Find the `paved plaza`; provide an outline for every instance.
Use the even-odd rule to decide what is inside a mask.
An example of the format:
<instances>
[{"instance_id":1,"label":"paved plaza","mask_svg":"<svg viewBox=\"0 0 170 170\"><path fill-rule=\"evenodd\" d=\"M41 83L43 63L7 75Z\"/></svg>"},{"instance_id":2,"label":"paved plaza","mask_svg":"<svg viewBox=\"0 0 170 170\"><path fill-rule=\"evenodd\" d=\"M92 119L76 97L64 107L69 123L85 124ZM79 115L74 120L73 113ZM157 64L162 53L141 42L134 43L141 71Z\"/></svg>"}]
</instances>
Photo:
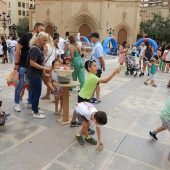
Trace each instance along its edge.
<instances>
[{"instance_id":1,"label":"paved plaza","mask_svg":"<svg viewBox=\"0 0 170 170\"><path fill-rule=\"evenodd\" d=\"M161 124L159 114L162 107L169 96L170 92L166 87L170 74L157 72L155 83L159 87L155 88L150 85L146 86L143 83L145 78L134 77L130 75L126 76L123 74L116 75L110 82L101 86L101 104L94 104L98 110L102 110L106 112L108 116L108 122L106 126L102 127L102 137L105 148L102 153L95 151L95 147L86 143L84 147L79 145L74 138L80 127L72 128L68 125L61 126L56 120L61 117L54 115L54 103L52 103L53 96L51 94L51 100L40 100L40 106L47 118L43 120L33 118L30 110L26 108L27 96L27 92L25 93L24 100L21 104L22 111L19 113L13 111L13 100L14 88L6 86L6 79L13 68L13 64L8 64L0 64L0 86L3 90L0 94L0 98L3 102L3 110L12 114L4 126L0 126L0 170L88 170L170 170L170 161L168 161L170 150L170 133L165 131L157 135L159 140L156 142L151 141L148 135L148 130L153 130ZM103 77L109 75L112 71L118 67L117 59L107 56L106 59L106 72L103 73ZM79 88L70 92L70 118L75 105ZM43 86L42 96L45 94L45 86ZM96 135L93 136L97 139Z\"/></svg>"}]
</instances>

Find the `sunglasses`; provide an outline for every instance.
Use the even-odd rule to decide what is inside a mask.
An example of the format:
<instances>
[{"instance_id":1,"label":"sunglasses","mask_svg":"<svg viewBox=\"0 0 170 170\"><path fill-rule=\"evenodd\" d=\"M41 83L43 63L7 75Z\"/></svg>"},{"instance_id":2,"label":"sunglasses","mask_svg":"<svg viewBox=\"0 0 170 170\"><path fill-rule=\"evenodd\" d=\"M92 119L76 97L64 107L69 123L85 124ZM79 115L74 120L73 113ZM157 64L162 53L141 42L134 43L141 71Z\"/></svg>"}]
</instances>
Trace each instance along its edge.
<instances>
[{"instance_id":1,"label":"sunglasses","mask_svg":"<svg viewBox=\"0 0 170 170\"><path fill-rule=\"evenodd\" d=\"M88 67L90 67L92 63L93 62L97 62L94 60L89 60L88 65Z\"/></svg>"}]
</instances>

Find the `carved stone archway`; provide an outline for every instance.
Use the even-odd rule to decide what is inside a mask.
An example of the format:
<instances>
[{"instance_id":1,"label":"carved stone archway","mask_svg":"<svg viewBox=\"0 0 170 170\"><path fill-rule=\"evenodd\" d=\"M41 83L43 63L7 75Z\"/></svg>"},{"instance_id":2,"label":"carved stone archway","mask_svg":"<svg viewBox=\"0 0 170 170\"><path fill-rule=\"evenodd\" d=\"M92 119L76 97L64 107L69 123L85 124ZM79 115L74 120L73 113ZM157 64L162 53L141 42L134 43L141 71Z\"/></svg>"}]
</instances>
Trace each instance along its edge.
<instances>
[{"instance_id":1,"label":"carved stone archway","mask_svg":"<svg viewBox=\"0 0 170 170\"><path fill-rule=\"evenodd\" d=\"M81 36L86 36L87 38L89 34L90 36L91 32L91 28L86 24L82 24L79 29L78 32L79 32Z\"/></svg>"},{"instance_id":2,"label":"carved stone archway","mask_svg":"<svg viewBox=\"0 0 170 170\"><path fill-rule=\"evenodd\" d=\"M43 23L45 28L45 32L51 35L52 37L53 35L53 31L52 31L54 24L49 20L47 21L46 21Z\"/></svg>"},{"instance_id":3,"label":"carved stone archway","mask_svg":"<svg viewBox=\"0 0 170 170\"><path fill-rule=\"evenodd\" d=\"M90 27L92 33L93 32L98 31L98 26L95 20L90 16L86 14L82 14L80 15L75 17L70 21L69 28L69 32L76 33L78 32L80 27L84 24L85 24Z\"/></svg>"}]
</instances>

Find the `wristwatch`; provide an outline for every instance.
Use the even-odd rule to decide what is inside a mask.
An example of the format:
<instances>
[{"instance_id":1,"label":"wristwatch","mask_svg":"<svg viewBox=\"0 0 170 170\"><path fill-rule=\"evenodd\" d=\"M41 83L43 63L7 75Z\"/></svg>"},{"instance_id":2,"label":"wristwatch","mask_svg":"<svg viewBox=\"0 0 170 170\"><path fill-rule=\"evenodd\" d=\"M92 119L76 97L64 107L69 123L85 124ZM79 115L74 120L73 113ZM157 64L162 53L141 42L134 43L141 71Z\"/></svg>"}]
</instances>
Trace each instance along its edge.
<instances>
[{"instance_id":1,"label":"wristwatch","mask_svg":"<svg viewBox=\"0 0 170 170\"><path fill-rule=\"evenodd\" d=\"M15 65L19 65L19 63L15 63Z\"/></svg>"}]
</instances>

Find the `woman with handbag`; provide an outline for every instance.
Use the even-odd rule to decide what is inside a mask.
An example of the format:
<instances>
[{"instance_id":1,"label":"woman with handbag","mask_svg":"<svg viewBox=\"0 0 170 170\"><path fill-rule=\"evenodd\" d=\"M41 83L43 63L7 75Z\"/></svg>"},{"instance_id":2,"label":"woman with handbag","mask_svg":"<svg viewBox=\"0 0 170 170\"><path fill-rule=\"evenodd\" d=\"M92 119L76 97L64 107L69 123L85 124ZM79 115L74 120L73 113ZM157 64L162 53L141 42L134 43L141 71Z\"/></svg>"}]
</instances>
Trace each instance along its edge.
<instances>
[{"instance_id":1,"label":"woman with handbag","mask_svg":"<svg viewBox=\"0 0 170 170\"><path fill-rule=\"evenodd\" d=\"M72 67L74 68L74 72L72 74L73 80L76 81L77 81L77 77L79 79L80 85L80 91L83 86L85 82L84 64L81 57L82 53L81 55L81 48L79 47L77 42L76 41L75 37L72 35L70 35L68 39L69 39L70 44L69 48L70 52L71 66ZM73 87L70 89L74 88L76 87Z\"/></svg>"},{"instance_id":2,"label":"woman with handbag","mask_svg":"<svg viewBox=\"0 0 170 170\"><path fill-rule=\"evenodd\" d=\"M52 37L50 36L49 35L48 42L44 47L45 64L45 66L51 68L52 66L52 62L57 58L60 62L61 60L60 51L57 45L59 41L59 37L58 36L54 36L52 40ZM47 90L45 96L41 97L42 100L50 99L50 92L52 91L53 87L51 77L47 76L51 74L51 70L48 71L45 71L43 75L43 79L44 83L47 87Z\"/></svg>"},{"instance_id":3,"label":"woman with handbag","mask_svg":"<svg viewBox=\"0 0 170 170\"><path fill-rule=\"evenodd\" d=\"M36 34L35 34L30 41L30 49L28 57L28 66L27 75L29 83L29 88L31 88L32 92L32 99L31 104L32 102L33 117L36 118L42 119L46 117L44 116L46 115L40 114L38 107L39 103L39 99L41 95L42 87L42 79L43 71L46 70L48 71L52 69L49 67L45 67L44 64L44 59L43 46L47 43L48 39L48 34L47 34L44 32L40 32Z\"/></svg>"}]
</instances>

